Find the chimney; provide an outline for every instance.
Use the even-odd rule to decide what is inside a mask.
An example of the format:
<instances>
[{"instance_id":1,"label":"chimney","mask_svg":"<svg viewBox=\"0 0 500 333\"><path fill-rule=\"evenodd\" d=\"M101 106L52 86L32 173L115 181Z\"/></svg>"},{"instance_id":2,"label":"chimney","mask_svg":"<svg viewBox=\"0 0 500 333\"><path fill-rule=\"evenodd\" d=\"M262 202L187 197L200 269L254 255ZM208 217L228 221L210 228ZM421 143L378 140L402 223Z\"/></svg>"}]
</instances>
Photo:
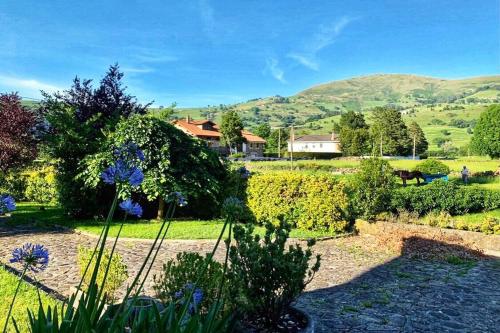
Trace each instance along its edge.
<instances>
[{"instance_id":1,"label":"chimney","mask_svg":"<svg viewBox=\"0 0 500 333\"><path fill-rule=\"evenodd\" d=\"M336 135L335 137L335 132L332 132L331 137L331 141L334 141L336 138L335 139Z\"/></svg>"},{"instance_id":2,"label":"chimney","mask_svg":"<svg viewBox=\"0 0 500 333\"><path fill-rule=\"evenodd\" d=\"M187 115L186 118L186 122L189 123L191 122L191 119L189 115Z\"/></svg>"}]
</instances>

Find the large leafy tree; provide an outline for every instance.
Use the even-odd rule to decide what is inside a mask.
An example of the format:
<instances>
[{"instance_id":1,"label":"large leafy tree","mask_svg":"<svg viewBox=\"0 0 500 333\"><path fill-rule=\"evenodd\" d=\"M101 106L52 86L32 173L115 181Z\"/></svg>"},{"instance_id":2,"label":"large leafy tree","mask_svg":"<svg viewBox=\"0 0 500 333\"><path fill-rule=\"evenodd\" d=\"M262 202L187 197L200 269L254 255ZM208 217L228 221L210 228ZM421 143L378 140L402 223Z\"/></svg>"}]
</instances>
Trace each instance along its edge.
<instances>
[{"instance_id":1,"label":"large leafy tree","mask_svg":"<svg viewBox=\"0 0 500 333\"><path fill-rule=\"evenodd\" d=\"M143 152L145 157L139 166L144 171L144 180L141 185L140 191L148 201L158 201L158 218L163 215L165 197L175 191L181 191L188 199L188 208L191 215L200 216L217 213L222 190L222 183L226 176L226 170L220 161L216 153L207 147L205 143L189 136L167 122L155 117L141 116L136 116L121 121L114 132L110 134L98 153L88 156L85 161L85 168L79 177L85 179L87 186L96 187L100 182L99 176L106 166L110 164L113 158L112 153L113 149L127 143L135 143ZM124 189L127 197L131 189Z\"/></svg>"},{"instance_id":2,"label":"large leafy tree","mask_svg":"<svg viewBox=\"0 0 500 333\"><path fill-rule=\"evenodd\" d=\"M270 123L265 122L265 123L260 124L255 128L253 132L257 135L267 140L271 134L271 128L269 124Z\"/></svg>"},{"instance_id":3,"label":"large leafy tree","mask_svg":"<svg viewBox=\"0 0 500 333\"><path fill-rule=\"evenodd\" d=\"M488 155L492 158L500 158L500 105L496 104L489 107L486 111L482 112L478 121L474 129L474 133L471 144L474 151L482 155Z\"/></svg>"},{"instance_id":4,"label":"large leafy tree","mask_svg":"<svg viewBox=\"0 0 500 333\"><path fill-rule=\"evenodd\" d=\"M280 151L285 150L286 150L287 146L287 142L289 138L289 130L286 128L282 128L280 129L276 129L271 131L270 135L266 140L266 150L272 153L277 153L279 148Z\"/></svg>"},{"instance_id":5,"label":"large leafy tree","mask_svg":"<svg viewBox=\"0 0 500 333\"><path fill-rule=\"evenodd\" d=\"M408 129L409 136L410 136L412 150L413 148L413 143L415 143L415 153L417 154L421 154L428 150L428 142L423 131L419 125L414 121L409 124Z\"/></svg>"},{"instance_id":6,"label":"large leafy tree","mask_svg":"<svg viewBox=\"0 0 500 333\"><path fill-rule=\"evenodd\" d=\"M44 97L41 108L49 125L46 137L48 150L50 155L58 161L57 183L63 206L74 215L86 215L93 214L97 208L98 192L85 186L82 180L75 178L80 171L80 163L87 155L96 153L101 145L106 133L112 132L120 119L136 114L144 114L148 105L140 105L134 97L126 94L126 88L123 84L123 74L119 70L118 65L111 66L97 87L93 87L92 80L75 78L70 89L52 94L43 93Z\"/></svg>"},{"instance_id":7,"label":"large leafy tree","mask_svg":"<svg viewBox=\"0 0 500 333\"><path fill-rule=\"evenodd\" d=\"M407 127L403 120L400 112L392 108L384 107L378 107L373 110L373 123L370 129L373 151L378 154L381 152L385 155L409 155L411 152L411 142Z\"/></svg>"},{"instance_id":8,"label":"large leafy tree","mask_svg":"<svg viewBox=\"0 0 500 333\"><path fill-rule=\"evenodd\" d=\"M5 173L10 169L22 166L26 163L31 161L35 158L37 151L36 139L34 134L34 130L37 123L37 117L33 112L21 104L21 98L14 92L9 94L0 94L0 171Z\"/></svg>"},{"instance_id":9,"label":"large leafy tree","mask_svg":"<svg viewBox=\"0 0 500 333\"><path fill-rule=\"evenodd\" d=\"M241 119L235 110L232 109L225 112L222 116L220 127L220 131L222 135L222 144L230 148L234 148L245 141L242 135L242 131L244 127Z\"/></svg>"},{"instance_id":10,"label":"large leafy tree","mask_svg":"<svg viewBox=\"0 0 500 333\"><path fill-rule=\"evenodd\" d=\"M359 156L369 151L368 145L369 139L368 125L366 123L363 114L352 111L349 111L341 115L339 126L340 130L339 137L343 155L348 156Z\"/></svg>"}]
</instances>

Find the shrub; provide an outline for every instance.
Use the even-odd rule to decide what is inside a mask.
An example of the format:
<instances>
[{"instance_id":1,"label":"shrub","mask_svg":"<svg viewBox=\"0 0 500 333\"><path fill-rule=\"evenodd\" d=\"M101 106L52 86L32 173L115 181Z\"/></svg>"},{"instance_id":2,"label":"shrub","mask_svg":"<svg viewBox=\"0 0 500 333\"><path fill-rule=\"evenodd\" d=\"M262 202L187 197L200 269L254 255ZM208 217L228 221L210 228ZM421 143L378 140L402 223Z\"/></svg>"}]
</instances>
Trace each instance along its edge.
<instances>
[{"instance_id":1,"label":"shrub","mask_svg":"<svg viewBox=\"0 0 500 333\"><path fill-rule=\"evenodd\" d=\"M246 319L262 318L268 326L275 326L279 319L288 309L291 303L297 298L319 269L320 265L320 255L316 256L313 265L309 265L312 255L311 249L314 244L313 240L308 241L305 252L299 245L292 245L285 251L287 240L291 229L289 224L281 221L279 226L275 227L270 223L266 223L266 233L263 239L258 235L253 235L253 226L248 223L245 227L234 225L234 235L235 245L231 245L229 256L231 265L229 270L231 294L237 308L246 315Z\"/></svg>"},{"instance_id":2,"label":"shrub","mask_svg":"<svg viewBox=\"0 0 500 333\"><path fill-rule=\"evenodd\" d=\"M211 305L217 300L217 295L219 287L223 274L223 266L219 263L211 259L208 256L204 257L197 253L190 252L177 253L176 260L172 259L167 262L163 265L163 270L160 276L154 276L154 289L157 297L165 304L171 303L177 301L176 293L183 290L186 285L194 284L203 291L204 296L199 308L202 313L206 313ZM209 261L208 269L200 275L199 268L206 264Z\"/></svg>"},{"instance_id":3,"label":"shrub","mask_svg":"<svg viewBox=\"0 0 500 333\"><path fill-rule=\"evenodd\" d=\"M27 181L27 185L25 193L25 196L28 200L43 204L55 203L57 200L57 192L55 178L55 172L53 167L49 166L29 173L29 177Z\"/></svg>"},{"instance_id":4,"label":"shrub","mask_svg":"<svg viewBox=\"0 0 500 333\"><path fill-rule=\"evenodd\" d=\"M435 227L444 228L453 228L455 224L455 223L453 219L449 213L444 211L439 211L441 212L432 212L427 215L424 220L427 225Z\"/></svg>"},{"instance_id":5,"label":"shrub","mask_svg":"<svg viewBox=\"0 0 500 333\"><path fill-rule=\"evenodd\" d=\"M224 198L234 197L237 198L243 202L247 202L247 192L248 180L251 175L250 171L246 169L242 163L228 163L228 174L223 184L223 192L222 194ZM255 223L255 218L249 208L245 205L243 209L243 213L239 216L238 221L242 222Z\"/></svg>"},{"instance_id":6,"label":"shrub","mask_svg":"<svg viewBox=\"0 0 500 333\"><path fill-rule=\"evenodd\" d=\"M270 222L279 226L279 218L282 217L289 221L294 221L297 227L305 229L328 230L333 232L344 231L350 219L349 206L349 200L347 194L346 184L338 181L331 176L322 174L309 174L290 172L277 172L253 176L249 179L247 191L247 199L249 207L258 222Z\"/></svg>"},{"instance_id":7,"label":"shrub","mask_svg":"<svg viewBox=\"0 0 500 333\"><path fill-rule=\"evenodd\" d=\"M360 170L356 175L354 179L355 195L355 204L360 215L371 220L377 213L387 210L388 203L391 201L391 196L396 184L393 174L393 170L387 161L375 158L367 159L361 161Z\"/></svg>"},{"instance_id":8,"label":"shrub","mask_svg":"<svg viewBox=\"0 0 500 333\"><path fill-rule=\"evenodd\" d=\"M448 166L442 162L438 160L432 159L428 159L418 164L415 168L415 170L419 171L425 174L446 174L446 175L450 173L450 170Z\"/></svg>"},{"instance_id":9,"label":"shrub","mask_svg":"<svg viewBox=\"0 0 500 333\"><path fill-rule=\"evenodd\" d=\"M486 234L492 234L499 235L500 233L500 219L490 216L486 216L480 226L481 233L482 232Z\"/></svg>"},{"instance_id":10,"label":"shrub","mask_svg":"<svg viewBox=\"0 0 500 333\"><path fill-rule=\"evenodd\" d=\"M13 197L14 197L16 201L21 201L26 199L25 193L26 189L27 181L25 176L21 173L15 172L11 172L4 174L0 173L0 193L9 193Z\"/></svg>"},{"instance_id":11,"label":"shrub","mask_svg":"<svg viewBox=\"0 0 500 333\"><path fill-rule=\"evenodd\" d=\"M128 277L127 266L123 261L122 257L116 252L112 256L109 270L104 287L104 292L106 295L107 302L114 302L116 299L115 294ZM83 280L85 287L88 288L93 270L94 271L96 259L96 255L92 256L94 250L80 246L78 247L78 257L77 259L81 275L83 275L88 264L92 257L92 262ZM98 268L97 278L96 282L98 286L102 286L106 268L110 260L110 251L105 248L102 258L101 264Z\"/></svg>"},{"instance_id":12,"label":"shrub","mask_svg":"<svg viewBox=\"0 0 500 333\"><path fill-rule=\"evenodd\" d=\"M491 191L475 186L464 187L450 182L446 182L442 180L436 180L426 186L416 187L408 187L397 189L394 193L392 200L392 206L394 211L400 208L417 213L421 216L433 211L446 211L453 215L459 215L471 212L477 212L485 210L492 210L500 207L500 193L497 191Z\"/></svg>"}]
</instances>

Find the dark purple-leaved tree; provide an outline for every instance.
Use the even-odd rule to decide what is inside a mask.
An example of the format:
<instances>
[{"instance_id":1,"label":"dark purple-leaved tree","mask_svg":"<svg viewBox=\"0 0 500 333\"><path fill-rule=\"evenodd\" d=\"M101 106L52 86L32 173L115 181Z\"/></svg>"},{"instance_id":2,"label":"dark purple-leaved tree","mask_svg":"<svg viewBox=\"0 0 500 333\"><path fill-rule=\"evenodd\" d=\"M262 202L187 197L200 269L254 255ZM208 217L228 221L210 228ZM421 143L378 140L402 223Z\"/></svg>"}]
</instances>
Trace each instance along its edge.
<instances>
[{"instance_id":1,"label":"dark purple-leaved tree","mask_svg":"<svg viewBox=\"0 0 500 333\"><path fill-rule=\"evenodd\" d=\"M21 104L21 98L15 93L0 94L0 172L6 172L10 169L22 166L35 158L37 153L37 149L36 140L34 134L34 130L37 123L37 117L33 112Z\"/></svg>"},{"instance_id":2,"label":"dark purple-leaved tree","mask_svg":"<svg viewBox=\"0 0 500 333\"><path fill-rule=\"evenodd\" d=\"M70 89L52 94L43 93L44 98L41 104L41 111L49 125L45 137L48 154L58 161L57 170L57 181L59 193L63 199L61 203L67 211L74 215L91 215L96 213L98 196L98 190L87 188L82 179L75 178L79 173L82 161L85 157L98 151L105 139L105 134L113 131L121 118L127 118L135 114L145 114L149 104L145 105L139 104L135 97L128 94L122 80L124 75L117 64L111 66L96 88L94 88L92 80L75 78Z\"/></svg>"}]
</instances>

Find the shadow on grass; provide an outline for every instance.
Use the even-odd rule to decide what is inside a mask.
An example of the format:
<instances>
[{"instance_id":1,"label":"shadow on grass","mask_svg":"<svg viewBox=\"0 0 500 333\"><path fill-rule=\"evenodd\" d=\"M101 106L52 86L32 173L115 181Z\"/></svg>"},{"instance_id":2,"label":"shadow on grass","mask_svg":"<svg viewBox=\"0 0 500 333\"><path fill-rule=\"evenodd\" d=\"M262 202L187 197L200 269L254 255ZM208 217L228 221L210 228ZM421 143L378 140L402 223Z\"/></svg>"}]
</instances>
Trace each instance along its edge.
<instances>
[{"instance_id":1,"label":"shadow on grass","mask_svg":"<svg viewBox=\"0 0 500 333\"><path fill-rule=\"evenodd\" d=\"M459 245L453 245L432 240L413 237L403 241L402 255L382 265L377 266L346 283L328 288L314 290L304 293L298 302L298 306L304 309L316 320L316 332L498 332L500 321L498 314L500 310L500 258L479 257L469 249ZM439 259L429 259L429 253L438 253ZM419 250L415 244L424 245ZM414 251L422 251L420 255Z\"/></svg>"}]
</instances>

